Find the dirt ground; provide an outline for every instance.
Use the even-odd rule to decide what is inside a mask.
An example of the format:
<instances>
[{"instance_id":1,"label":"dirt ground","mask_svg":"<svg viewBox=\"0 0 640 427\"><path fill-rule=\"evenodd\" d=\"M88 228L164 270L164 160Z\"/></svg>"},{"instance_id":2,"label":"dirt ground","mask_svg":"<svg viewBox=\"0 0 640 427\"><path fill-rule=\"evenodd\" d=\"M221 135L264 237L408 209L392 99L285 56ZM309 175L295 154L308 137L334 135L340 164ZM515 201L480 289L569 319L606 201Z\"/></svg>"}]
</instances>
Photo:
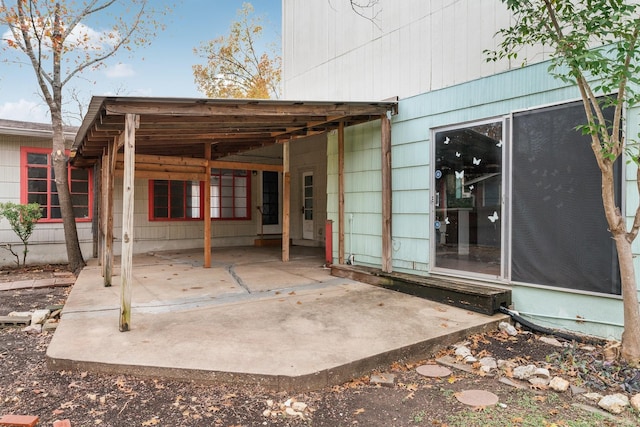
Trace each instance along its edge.
<instances>
[{"instance_id":1,"label":"dirt ground","mask_svg":"<svg viewBox=\"0 0 640 427\"><path fill-rule=\"evenodd\" d=\"M55 420L70 419L72 426L408 426L634 426L640 424L640 414L629 408L616 417L597 409L596 403L573 391L556 392L544 387L516 381L522 388L504 384L500 379L511 379L512 368L493 370L490 375L481 375L478 363L465 365L467 370L453 368L451 374L439 379L421 376L416 370L418 366L435 363L437 357L454 356L452 349L437 355L426 355L419 363L397 362L365 377L327 389L304 393L278 393L256 387L201 384L119 375L107 375L88 372L58 372L47 370L45 354L52 332L36 333L24 332L21 327L2 327L0 333L0 416L8 414L39 415L41 426L51 426ZM561 348L542 342L539 335L521 331L515 338L497 330L486 334L468 337L467 346L477 358L489 356L522 365L532 364L549 369L551 376L559 376L569 381L573 387L603 394L623 393L630 397L640 392L640 373L610 358L610 350L605 344L589 346L567 343ZM0 316L16 311L26 311L64 303L71 288L59 287L9 291L0 291ZM483 390L495 394L500 402L496 405L474 408L457 400L468 390ZM0 281L52 276L55 271L64 270L64 266L46 266L0 274ZM391 387L372 384L373 375L396 376Z\"/></svg>"}]
</instances>

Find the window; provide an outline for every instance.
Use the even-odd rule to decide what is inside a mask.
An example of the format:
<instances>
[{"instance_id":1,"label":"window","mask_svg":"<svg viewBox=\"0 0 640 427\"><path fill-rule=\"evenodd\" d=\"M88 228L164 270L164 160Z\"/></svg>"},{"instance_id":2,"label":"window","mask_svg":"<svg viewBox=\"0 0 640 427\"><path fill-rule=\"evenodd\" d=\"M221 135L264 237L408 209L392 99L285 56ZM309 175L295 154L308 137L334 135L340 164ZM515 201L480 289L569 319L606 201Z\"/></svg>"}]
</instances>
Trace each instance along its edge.
<instances>
[{"instance_id":1,"label":"window","mask_svg":"<svg viewBox=\"0 0 640 427\"><path fill-rule=\"evenodd\" d=\"M149 180L149 220L200 220L204 218L204 207L201 202L204 190L199 181ZM211 219L250 219L250 183L248 171L212 169L211 176Z\"/></svg>"},{"instance_id":2,"label":"window","mask_svg":"<svg viewBox=\"0 0 640 427\"><path fill-rule=\"evenodd\" d=\"M201 189L199 181L185 181L153 180L149 182L150 192L150 206L149 211L151 220L179 220L202 219L201 198Z\"/></svg>"},{"instance_id":3,"label":"window","mask_svg":"<svg viewBox=\"0 0 640 427\"><path fill-rule=\"evenodd\" d=\"M593 155L590 138L575 129L586 121L584 109L581 102L577 102L518 112L513 114L512 187L512 246L511 277L514 281L609 294L620 294L621 287L615 244L609 233L600 195L601 175ZM616 200L621 201L622 164L616 163ZM608 122L613 122L613 106L603 111Z\"/></svg>"},{"instance_id":4,"label":"window","mask_svg":"<svg viewBox=\"0 0 640 427\"><path fill-rule=\"evenodd\" d=\"M211 215L212 219L250 219L250 183L248 170L240 170L212 169L211 174Z\"/></svg>"},{"instance_id":5,"label":"window","mask_svg":"<svg viewBox=\"0 0 640 427\"><path fill-rule=\"evenodd\" d=\"M56 185L53 165L51 157L51 150L42 148L31 148L23 147L21 151L21 183L22 203L39 203L42 208L42 222L60 222L62 217ZM91 170L68 167L68 179L75 216L77 221L90 221L92 213L92 175Z\"/></svg>"}]
</instances>

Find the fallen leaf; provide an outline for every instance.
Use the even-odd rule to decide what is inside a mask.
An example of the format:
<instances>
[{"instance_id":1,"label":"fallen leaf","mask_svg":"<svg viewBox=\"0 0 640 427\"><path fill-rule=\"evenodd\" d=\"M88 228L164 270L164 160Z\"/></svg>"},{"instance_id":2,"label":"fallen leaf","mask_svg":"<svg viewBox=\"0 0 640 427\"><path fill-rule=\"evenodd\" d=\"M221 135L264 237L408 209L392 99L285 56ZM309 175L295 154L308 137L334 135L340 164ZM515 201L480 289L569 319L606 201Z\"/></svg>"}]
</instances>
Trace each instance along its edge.
<instances>
[{"instance_id":1,"label":"fallen leaf","mask_svg":"<svg viewBox=\"0 0 640 427\"><path fill-rule=\"evenodd\" d=\"M160 423L159 419L156 417L154 417L142 423L142 426L152 426L156 425Z\"/></svg>"},{"instance_id":2,"label":"fallen leaf","mask_svg":"<svg viewBox=\"0 0 640 427\"><path fill-rule=\"evenodd\" d=\"M360 408L354 411L354 415L358 415L364 413L365 411L365 409L364 408Z\"/></svg>"},{"instance_id":3,"label":"fallen leaf","mask_svg":"<svg viewBox=\"0 0 640 427\"><path fill-rule=\"evenodd\" d=\"M295 291L292 291L287 294L289 295L296 295Z\"/></svg>"}]
</instances>

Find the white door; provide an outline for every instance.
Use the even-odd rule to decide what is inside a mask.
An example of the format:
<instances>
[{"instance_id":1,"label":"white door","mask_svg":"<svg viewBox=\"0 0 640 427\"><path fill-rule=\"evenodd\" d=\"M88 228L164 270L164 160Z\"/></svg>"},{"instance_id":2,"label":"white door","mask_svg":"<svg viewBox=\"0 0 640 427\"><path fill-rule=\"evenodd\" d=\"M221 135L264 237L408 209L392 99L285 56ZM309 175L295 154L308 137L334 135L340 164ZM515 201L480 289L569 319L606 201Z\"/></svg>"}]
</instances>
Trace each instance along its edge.
<instances>
[{"instance_id":1,"label":"white door","mask_svg":"<svg viewBox=\"0 0 640 427\"><path fill-rule=\"evenodd\" d=\"M313 202L313 172L305 172L302 176L302 199L303 205L301 210L302 214L302 239L314 239Z\"/></svg>"}]
</instances>

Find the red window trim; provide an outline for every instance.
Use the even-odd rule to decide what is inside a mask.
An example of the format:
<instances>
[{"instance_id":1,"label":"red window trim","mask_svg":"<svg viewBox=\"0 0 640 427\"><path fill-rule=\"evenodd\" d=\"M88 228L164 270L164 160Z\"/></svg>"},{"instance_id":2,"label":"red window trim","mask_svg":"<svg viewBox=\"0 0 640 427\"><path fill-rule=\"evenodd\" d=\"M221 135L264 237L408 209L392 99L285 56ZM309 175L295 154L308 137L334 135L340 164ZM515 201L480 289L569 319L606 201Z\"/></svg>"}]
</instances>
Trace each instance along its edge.
<instances>
[{"instance_id":1,"label":"red window trim","mask_svg":"<svg viewBox=\"0 0 640 427\"><path fill-rule=\"evenodd\" d=\"M204 219L204 205L203 201L204 197L204 183L200 182L200 218L156 218L154 215L154 182L158 180L149 179L148 184L148 220L152 222L179 221L195 221ZM229 218L216 218L212 217L210 221L249 221L252 219L251 200L252 195L251 190L251 172L247 170L246 175L247 185L246 189L247 193L246 197L247 203L247 217ZM184 180L178 180L184 182ZM234 213L235 211L235 205L234 207Z\"/></svg>"},{"instance_id":2,"label":"red window trim","mask_svg":"<svg viewBox=\"0 0 640 427\"><path fill-rule=\"evenodd\" d=\"M246 170L246 176L247 184L246 188L247 196L246 194L247 213L247 217L217 218L211 217L211 221L249 221L252 219L251 198L252 194L251 190L251 186L252 176L251 171ZM236 179L235 172L238 170L233 170L234 173L233 178L234 184L232 187L234 191L234 195L232 197L233 202L235 203L235 179ZM235 216L235 204L232 208ZM229 169L218 169L216 170L223 171ZM220 174L215 174L217 176L222 176L221 172ZM214 174L211 174L213 178Z\"/></svg>"},{"instance_id":3,"label":"red window trim","mask_svg":"<svg viewBox=\"0 0 640 427\"><path fill-rule=\"evenodd\" d=\"M30 153L43 154L47 154L48 160L47 166L48 172L48 177L50 171L53 167L50 158L52 150L49 148L22 146L20 153L20 199L22 204L28 203L28 170L27 155ZM93 221L93 205L94 201L93 188L93 173L92 169L87 169L88 173L88 216L85 218L75 218L76 222L86 223ZM46 223L62 223L62 218L49 218L42 218L37 222ZM68 165L67 170L67 178L69 185L71 182L71 169L79 169ZM50 187L47 190L47 197L51 198ZM69 156L69 149L64 152Z\"/></svg>"},{"instance_id":4,"label":"red window trim","mask_svg":"<svg viewBox=\"0 0 640 427\"><path fill-rule=\"evenodd\" d=\"M204 196L203 184L201 181L199 184L200 205L199 210L199 216L191 218L184 217L180 218L166 218L162 217L156 218L154 214L155 210L154 201L155 200L154 193L154 182L159 181L165 181L163 180L156 180L150 179L148 182L148 220L154 222L158 221L162 222L169 221L198 221L203 220L203 209L204 209L202 201ZM165 180L170 182L171 181L190 182L192 181L178 180ZM185 213L187 208L186 205L186 199L184 199L185 205ZM169 211L170 213L170 207L168 207Z\"/></svg>"}]
</instances>

